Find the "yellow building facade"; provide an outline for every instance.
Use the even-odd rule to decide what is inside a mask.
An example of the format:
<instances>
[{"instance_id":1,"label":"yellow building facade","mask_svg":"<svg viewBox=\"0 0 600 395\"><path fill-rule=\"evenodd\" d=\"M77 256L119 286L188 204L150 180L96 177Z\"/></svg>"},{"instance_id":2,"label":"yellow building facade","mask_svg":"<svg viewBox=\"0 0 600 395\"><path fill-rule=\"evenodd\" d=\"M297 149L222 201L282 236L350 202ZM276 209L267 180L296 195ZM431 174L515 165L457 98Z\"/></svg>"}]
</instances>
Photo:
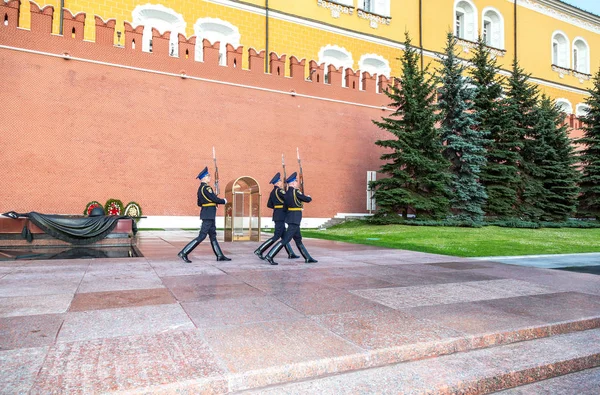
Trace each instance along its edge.
<instances>
[{"instance_id":1,"label":"yellow building facade","mask_svg":"<svg viewBox=\"0 0 600 395\"><path fill-rule=\"evenodd\" d=\"M115 46L123 43L124 22L146 27L142 50L151 51L151 26L162 32L169 31L239 46L283 54L297 57L346 68L391 76L399 75L401 51L404 47L405 31L411 35L413 46L422 48L425 64L435 60L444 47L447 32L452 31L460 40L461 56L468 60L478 35L482 35L497 58L503 72L509 71L515 55L526 72L531 73L533 82L558 102L567 113L579 115L585 108L586 89L591 87L590 77L600 68L600 17L583 11L557 0L250 0L221 0L171 1L147 3L134 0L49 0L39 6L52 5L56 11L66 8L74 14L86 12L85 39L94 40L95 30L92 16L97 15L106 20L116 18ZM22 2L19 26L27 28L29 24L29 2ZM62 24L60 18L54 18L53 33L61 34ZM243 67L248 67L248 59L244 59ZM173 41L177 35L171 34ZM171 47L176 48L176 40Z\"/></svg>"}]
</instances>

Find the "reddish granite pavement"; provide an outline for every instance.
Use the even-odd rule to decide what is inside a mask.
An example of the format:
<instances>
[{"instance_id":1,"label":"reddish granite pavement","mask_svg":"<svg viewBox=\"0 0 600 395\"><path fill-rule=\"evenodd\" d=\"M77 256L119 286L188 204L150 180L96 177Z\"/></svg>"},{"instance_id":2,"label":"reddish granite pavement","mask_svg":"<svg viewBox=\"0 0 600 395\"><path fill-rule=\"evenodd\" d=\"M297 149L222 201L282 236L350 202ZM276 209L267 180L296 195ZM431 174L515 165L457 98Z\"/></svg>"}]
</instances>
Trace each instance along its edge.
<instances>
[{"instance_id":1,"label":"reddish granite pavement","mask_svg":"<svg viewBox=\"0 0 600 395\"><path fill-rule=\"evenodd\" d=\"M255 393L488 393L554 377L553 388L585 393L588 383L600 382L598 367L600 362L600 276L516 266L437 255L316 240L304 240L317 264L309 265L300 260L288 260L281 252L278 266L269 266L252 254L258 243L221 243L225 254L234 259L230 262L216 262L209 244L203 242L190 257L194 263L184 264L175 255L195 234L187 231L141 232L139 247L145 257L107 259L0 262L0 393L222 393L244 391ZM521 386L512 393L534 393Z\"/></svg>"}]
</instances>

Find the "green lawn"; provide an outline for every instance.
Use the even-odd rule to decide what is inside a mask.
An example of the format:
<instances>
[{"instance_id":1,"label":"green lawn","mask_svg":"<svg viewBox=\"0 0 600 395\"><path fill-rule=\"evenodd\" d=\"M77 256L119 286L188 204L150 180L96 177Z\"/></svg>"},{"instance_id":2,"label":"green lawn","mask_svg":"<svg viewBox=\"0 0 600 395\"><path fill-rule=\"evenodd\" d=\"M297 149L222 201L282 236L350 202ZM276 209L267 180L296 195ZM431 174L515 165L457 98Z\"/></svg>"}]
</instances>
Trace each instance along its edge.
<instances>
[{"instance_id":1,"label":"green lawn","mask_svg":"<svg viewBox=\"0 0 600 395\"><path fill-rule=\"evenodd\" d=\"M600 252L600 229L556 228L531 229L505 228L490 226L478 228L440 227L393 225L369 225L359 221L352 221L324 230L302 230L302 236L310 238L316 238L424 252L466 257L504 256Z\"/></svg>"}]
</instances>

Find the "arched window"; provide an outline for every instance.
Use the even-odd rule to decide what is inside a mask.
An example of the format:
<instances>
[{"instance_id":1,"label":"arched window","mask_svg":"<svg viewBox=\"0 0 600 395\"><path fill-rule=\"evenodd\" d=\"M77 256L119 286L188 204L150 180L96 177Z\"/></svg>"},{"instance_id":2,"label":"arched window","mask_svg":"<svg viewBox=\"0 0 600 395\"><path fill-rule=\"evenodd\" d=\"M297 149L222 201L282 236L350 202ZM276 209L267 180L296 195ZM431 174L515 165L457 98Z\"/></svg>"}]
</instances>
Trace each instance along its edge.
<instances>
[{"instance_id":1,"label":"arched window","mask_svg":"<svg viewBox=\"0 0 600 395\"><path fill-rule=\"evenodd\" d=\"M578 118L583 116L587 116L587 115L589 111L589 107L587 104L579 103L576 107L576 115Z\"/></svg>"},{"instance_id":2,"label":"arched window","mask_svg":"<svg viewBox=\"0 0 600 395\"><path fill-rule=\"evenodd\" d=\"M142 37L142 51L148 52L152 52L152 28L156 28L162 35L167 31L171 31L170 40L170 50L169 54L172 56L178 56L178 33L185 34L186 23L181 15L169 8L159 5L146 4L142 6L137 6L132 13L133 21L134 26L144 25L144 29Z\"/></svg>"},{"instance_id":3,"label":"arched window","mask_svg":"<svg viewBox=\"0 0 600 395\"><path fill-rule=\"evenodd\" d=\"M504 49L504 22L502 14L494 8L488 7L483 10L482 15L482 23L483 23L481 35L485 42L488 46L500 49Z\"/></svg>"},{"instance_id":4,"label":"arched window","mask_svg":"<svg viewBox=\"0 0 600 395\"><path fill-rule=\"evenodd\" d=\"M565 68L569 68L569 41L566 35L563 32L557 31L552 35L552 64Z\"/></svg>"},{"instance_id":5,"label":"arched window","mask_svg":"<svg viewBox=\"0 0 600 395\"><path fill-rule=\"evenodd\" d=\"M203 48L202 43L203 39L206 39L213 44L220 41L219 65L227 65L226 55L227 51L225 45L230 44L236 48L240 46L240 40L241 36L237 27L228 22L215 18L199 18L194 25L194 30L197 37L195 59L199 61L203 61Z\"/></svg>"},{"instance_id":6,"label":"arched window","mask_svg":"<svg viewBox=\"0 0 600 395\"><path fill-rule=\"evenodd\" d=\"M365 11L384 16L390 16L390 0L358 0L362 1L362 9ZM351 1L343 4L348 4L352 5ZM341 1L335 1L340 3ZM360 6L360 1L358 5Z\"/></svg>"},{"instance_id":7,"label":"arched window","mask_svg":"<svg viewBox=\"0 0 600 395\"><path fill-rule=\"evenodd\" d=\"M456 0L454 9L455 33L456 37L467 40L474 41L476 40L477 30L477 11L475 6L471 0Z\"/></svg>"},{"instance_id":8,"label":"arched window","mask_svg":"<svg viewBox=\"0 0 600 395\"><path fill-rule=\"evenodd\" d=\"M580 37L576 37L573 42L573 69L577 71L582 73L589 74L590 70L590 64L589 47L586 41Z\"/></svg>"},{"instance_id":9,"label":"arched window","mask_svg":"<svg viewBox=\"0 0 600 395\"><path fill-rule=\"evenodd\" d=\"M391 70L388 61L382 56L374 54L364 54L360 59L358 64L360 72L368 72L372 75L378 75L376 76L384 75L389 79L391 74ZM377 90L379 92L379 78L377 78L376 82Z\"/></svg>"},{"instance_id":10,"label":"arched window","mask_svg":"<svg viewBox=\"0 0 600 395\"><path fill-rule=\"evenodd\" d=\"M328 65L332 65L338 68L343 67L343 73L347 68L353 69L353 61L351 53L345 49L340 47L331 45L326 46L321 48L319 52L319 64L325 63L325 72ZM326 71L325 77L325 82L328 83L328 73ZM345 86L345 78L342 78L342 86Z\"/></svg>"},{"instance_id":11,"label":"arched window","mask_svg":"<svg viewBox=\"0 0 600 395\"><path fill-rule=\"evenodd\" d=\"M556 104L561 111L562 112L568 115L574 114L573 113L573 109L572 105L569 100L563 98L559 98L555 100Z\"/></svg>"}]
</instances>

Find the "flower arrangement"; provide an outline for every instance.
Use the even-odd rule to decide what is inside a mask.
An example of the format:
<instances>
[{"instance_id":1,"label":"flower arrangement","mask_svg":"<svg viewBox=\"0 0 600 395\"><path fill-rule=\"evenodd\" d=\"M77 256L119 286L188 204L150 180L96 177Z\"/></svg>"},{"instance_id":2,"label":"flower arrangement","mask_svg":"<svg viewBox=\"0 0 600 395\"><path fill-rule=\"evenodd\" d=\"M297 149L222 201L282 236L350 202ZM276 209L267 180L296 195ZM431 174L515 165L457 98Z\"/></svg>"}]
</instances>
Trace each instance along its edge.
<instances>
[{"instance_id":1,"label":"flower arrangement","mask_svg":"<svg viewBox=\"0 0 600 395\"><path fill-rule=\"evenodd\" d=\"M142 215L142 210L140 205L136 202L131 201L127 204L123 212L123 215L134 217L141 217ZM135 218L136 222L139 221L139 218Z\"/></svg>"},{"instance_id":2,"label":"flower arrangement","mask_svg":"<svg viewBox=\"0 0 600 395\"><path fill-rule=\"evenodd\" d=\"M103 207L102 204L97 201L92 201L87 204L83 214L87 216L89 216L91 212L94 208L98 207L102 208Z\"/></svg>"},{"instance_id":3,"label":"flower arrangement","mask_svg":"<svg viewBox=\"0 0 600 395\"><path fill-rule=\"evenodd\" d=\"M106 215L123 215L124 209L122 201L121 201L117 199L108 199L104 207Z\"/></svg>"}]
</instances>

